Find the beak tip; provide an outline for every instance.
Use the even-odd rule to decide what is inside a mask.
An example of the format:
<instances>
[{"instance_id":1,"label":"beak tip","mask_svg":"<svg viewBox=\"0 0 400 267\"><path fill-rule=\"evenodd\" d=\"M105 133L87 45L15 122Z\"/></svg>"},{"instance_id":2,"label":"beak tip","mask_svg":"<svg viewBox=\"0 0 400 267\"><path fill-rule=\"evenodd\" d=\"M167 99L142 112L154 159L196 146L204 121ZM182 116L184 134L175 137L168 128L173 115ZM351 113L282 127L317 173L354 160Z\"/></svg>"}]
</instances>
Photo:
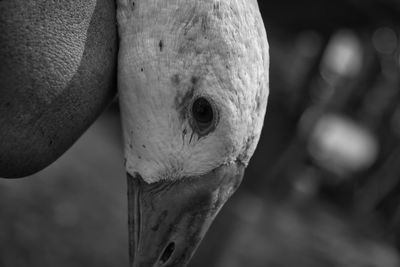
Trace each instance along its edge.
<instances>
[{"instance_id":1,"label":"beak tip","mask_svg":"<svg viewBox=\"0 0 400 267\"><path fill-rule=\"evenodd\" d=\"M194 177L188 177L174 182L165 180L151 184L145 183L139 174L133 176L127 173L128 185L128 200L130 247L130 261L132 267L155 266L159 267L176 266L186 266L221 207L233 193L239 185L243 175L244 168L240 165L233 164L219 167L205 175Z\"/></svg>"}]
</instances>

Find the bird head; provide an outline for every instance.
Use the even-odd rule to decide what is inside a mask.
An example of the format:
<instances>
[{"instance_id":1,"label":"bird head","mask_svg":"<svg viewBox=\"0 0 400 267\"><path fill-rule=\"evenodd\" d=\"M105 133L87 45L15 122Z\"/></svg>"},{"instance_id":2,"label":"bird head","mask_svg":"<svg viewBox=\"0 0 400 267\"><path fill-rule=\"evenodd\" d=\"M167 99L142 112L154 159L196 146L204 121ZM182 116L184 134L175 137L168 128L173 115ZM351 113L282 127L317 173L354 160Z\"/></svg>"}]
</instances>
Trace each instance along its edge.
<instances>
[{"instance_id":1,"label":"bird head","mask_svg":"<svg viewBox=\"0 0 400 267\"><path fill-rule=\"evenodd\" d=\"M118 0L117 15L120 43L118 66L118 85L125 150L125 165L128 176L130 250L132 266L185 266L219 210L240 184L245 169L256 147L262 128L269 90L269 80L268 76L269 60L268 45L265 31L256 0L201 0L136 1Z\"/></svg>"}]
</instances>

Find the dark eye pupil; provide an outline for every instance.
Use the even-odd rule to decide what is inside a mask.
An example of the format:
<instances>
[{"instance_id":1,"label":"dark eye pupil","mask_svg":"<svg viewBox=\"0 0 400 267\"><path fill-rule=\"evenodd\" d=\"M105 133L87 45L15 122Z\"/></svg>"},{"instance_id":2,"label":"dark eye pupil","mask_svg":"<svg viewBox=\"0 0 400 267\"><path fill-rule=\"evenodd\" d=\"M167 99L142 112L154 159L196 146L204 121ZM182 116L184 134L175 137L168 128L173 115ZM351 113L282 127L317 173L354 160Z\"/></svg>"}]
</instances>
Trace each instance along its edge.
<instances>
[{"instance_id":1,"label":"dark eye pupil","mask_svg":"<svg viewBox=\"0 0 400 267\"><path fill-rule=\"evenodd\" d=\"M210 103L204 98L200 98L194 101L192 108L192 112L193 116L196 121L196 122L200 124L199 126L207 127L212 123L213 119L213 109Z\"/></svg>"}]
</instances>

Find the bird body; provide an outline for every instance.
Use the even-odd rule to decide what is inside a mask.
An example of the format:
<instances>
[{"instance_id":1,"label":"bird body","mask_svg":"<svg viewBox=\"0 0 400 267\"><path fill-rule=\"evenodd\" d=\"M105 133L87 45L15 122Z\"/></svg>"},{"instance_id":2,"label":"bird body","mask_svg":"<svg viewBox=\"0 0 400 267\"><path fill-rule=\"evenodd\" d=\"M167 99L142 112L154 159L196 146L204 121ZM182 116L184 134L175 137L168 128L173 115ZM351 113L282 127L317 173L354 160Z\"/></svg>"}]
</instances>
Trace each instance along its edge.
<instances>
[{"instance_id":1,"label":"bird body","mask_svg":"<svg viewBox=\"0 0 400 267\"><path fill-rule=\"evenodd\" d=\"M114 97L116 92L115 82L117 51L117 31L115 23L115 8L113 0L83 0L49 1L27 0L5 0L0 2L0 156L0 177L21 177L37 172L50 164L66 151L101 113Z\"/></svg>"},{"instance_id":2,"label":"bird body","mask_svg":"<svg viewBox=\"0 0 400 267\"><path fill-rule=\"evenodd\" d=\"M256 147L262 128L269 90L269 54L266 34L256 0L116 0L119 42L118 61L118 85L128 185L128 204L131 266L138 267L158 266L185 266L220 209L240 184L245 169ZM116 37L113 0L70 1L6 0L0 2L1 20L0 54L2 61L0 77L0 176L7 177L23 176L37 171L51 163L73 143L113 97Z\"/></svg>"}]
</instances>

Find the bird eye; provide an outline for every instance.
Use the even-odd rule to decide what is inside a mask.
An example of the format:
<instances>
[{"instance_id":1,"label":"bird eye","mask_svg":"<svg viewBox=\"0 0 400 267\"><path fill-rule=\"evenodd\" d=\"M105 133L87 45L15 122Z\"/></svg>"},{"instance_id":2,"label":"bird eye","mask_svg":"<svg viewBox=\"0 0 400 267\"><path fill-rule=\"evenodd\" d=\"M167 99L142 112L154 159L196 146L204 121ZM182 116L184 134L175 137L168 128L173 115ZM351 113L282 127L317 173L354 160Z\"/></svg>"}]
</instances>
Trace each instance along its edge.
<instances>
[{"instance_id":1,"label":"bird eye","mask_svg":"<svg viewBox=\"0 0 400 267\"><path fill-rule=\"evenodd\" d=\"M202 97L198 97L193 103L191 108L192 118L194 129L196 131L201 135L205 135L214 130L216 122L216 118L217 114L216 115L215 109L208 99Z\"/></svg>"}]
</instances>

